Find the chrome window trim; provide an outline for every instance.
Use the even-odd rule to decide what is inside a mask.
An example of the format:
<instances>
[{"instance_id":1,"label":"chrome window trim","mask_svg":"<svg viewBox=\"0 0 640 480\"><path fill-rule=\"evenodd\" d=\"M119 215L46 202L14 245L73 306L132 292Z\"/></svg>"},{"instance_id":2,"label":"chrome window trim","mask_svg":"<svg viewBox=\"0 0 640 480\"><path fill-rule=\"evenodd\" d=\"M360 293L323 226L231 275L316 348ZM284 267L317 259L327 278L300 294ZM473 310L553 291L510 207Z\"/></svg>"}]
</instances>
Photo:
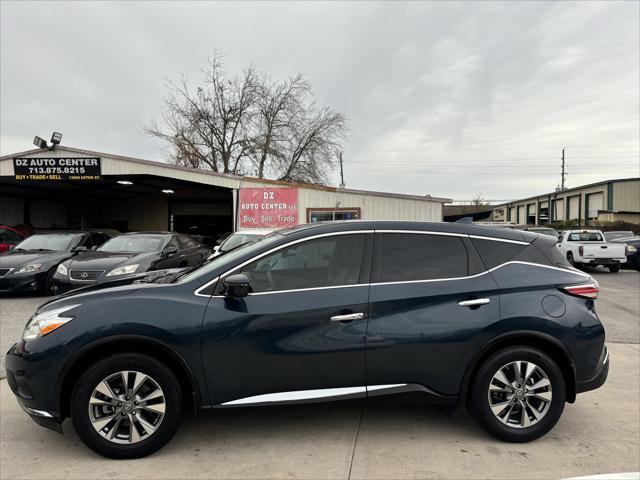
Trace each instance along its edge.
<instances>
[{"instance_id":1,"label":"chrome window trim","mask_svg":"<svg viewBox=\"0 0 640 480\"><path fill-rule=\"evenodd\" d=\"M448 236L468 238L469 236L468 234L464 234L448 232L423 231L421 230L406 230L384 229L379 230L375 230L375 233L387 233L410 234L432 235L435 236Z\"/></svg>"},{"instance_id":2,"label":"chrome window trim","mask_svg":"<svg viewBox=\"0 0 640 480\"><path fill-rule=\"evenodd\" d=\"M354 284L342 285L319 287L312 287L296 289L281 290L277 291L269 292L263 292L249 293L248 296L255 296L271 294L280 293L287 293L303 291L325 290L329 289L342 288L365 287L371 284L366 283L364 284Z\"/></svg>"},{"instance_id":3,"label":"chrome window trim","mask_svg":"<svg viewBox=\"0 0 640 480\"><path fill-rule=\"evenodd\" d=\"M520 241L490 237L478 235L468 235L469 238L485 240L507 243L522 245L530 245L530 242Z\"/></svg>"},{"instance_id":4,"label":"chrome window trim","mask_svg":"<svg viewBox=\"0 0 640 480\"><path fill-rule=\"evenodd\" d=\"M291 402L327 398L335 398L360 394L365 394L369 391L378 391L388 389L393 389L407 386L407 383L398 384L363 386L331 388L280 392L245 397L219 404L220 406L253 405L269 403Z\"/></svg>"},{"instance_id":5,"label":"chrome window trim","mask_svg":"<svg viewBox=\"0 0 640 480\"><path fill-rule=\"evenodd\" d=\"M292 245L313 239L338 235L378 233L400 233L434 235L472 238L525 245L530 245L527 242L456 233L409 230L353 230L355 231L334 232L316 235L292 241L269 250L238 265L209 281L194 291L195 296L210 298L225 298L220 295L204 295L199 292L232 272L269 254ZM590 278L588 274L575 270L571 270L529 262L519 261L509 261L480 273L461 277L442 278L432 279L388 282L378 282L366 284L342 285L283 290L279 291L250 293L251 296L332 289L341 288L382 285L425 283L462 280L476 278L511 264L519 264L540 267L578 275L583 277Z\"/></svg>"}]
</instances>

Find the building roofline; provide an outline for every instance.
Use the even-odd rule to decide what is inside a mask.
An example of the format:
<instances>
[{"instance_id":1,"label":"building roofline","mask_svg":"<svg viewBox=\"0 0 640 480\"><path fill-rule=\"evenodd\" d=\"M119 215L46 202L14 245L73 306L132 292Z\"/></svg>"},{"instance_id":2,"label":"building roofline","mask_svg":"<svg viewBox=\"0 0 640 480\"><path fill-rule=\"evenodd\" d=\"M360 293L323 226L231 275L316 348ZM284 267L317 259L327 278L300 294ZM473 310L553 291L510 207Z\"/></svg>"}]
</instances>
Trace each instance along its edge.
<instances>
[{"instance_id":1,"label":"building roofline","mask_svg":"<svg viewBox=\"0 0 640 480\"><path fill-rule=\"evenodd\" d=\"M159 166L170 169L191 172L196 172L213 176L247 182L262 183L319 190L337 193L355 194L424 201L429 202L450 203L454 200L450 198L436 197L429 195L424 196L386 192L352 189L333 187L324 185L292 182L280 180L264 179L253 177L248 177L225 173L216 172L195 168L183 167L162 162L138 158L64 146L58 146L52 151L65 151L102 157L108 157L118 160L154 166ZM41 152L47 150L38 148L1 156L0 161Z\"/></svg>"},{"instance_id":2,"label":"building roofline","mask_svg":"<svg viewBox=\"0 0 640 480\"><path fill-rule=\"evenodd\" d=\"M499 204L491 205L492 209L503 207L530 200L539 199L537 198L544 197L553 196L584 189L596 186L610 183L634 181L639 181L640 177L626 177L628 178L612 179L604 180L588 184L570 188L564 190L545 193L511 201Z\"/></svg>"}]
</instances>

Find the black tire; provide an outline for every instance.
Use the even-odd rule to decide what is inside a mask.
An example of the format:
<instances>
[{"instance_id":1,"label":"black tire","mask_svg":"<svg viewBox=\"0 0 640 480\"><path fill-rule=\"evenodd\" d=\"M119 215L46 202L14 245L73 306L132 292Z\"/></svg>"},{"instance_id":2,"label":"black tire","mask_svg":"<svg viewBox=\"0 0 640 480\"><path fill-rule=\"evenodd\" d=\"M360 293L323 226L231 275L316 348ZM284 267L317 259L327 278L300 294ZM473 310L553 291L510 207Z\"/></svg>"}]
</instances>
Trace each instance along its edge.
<instances>
[{"instance_id":1,"label":"black tire","mask_svg":"<svg viewBox=\"0 0 640 480\"><path fill-rule=\"evenodd\" d=\"M493 354L480 366L473 383L471 395L472 412L477 422L489 433L500 440L517 443L532 441L546 434L558 421L562 413L566 399L566 389L565 380L561 370L551 357L542 351L526 346L515 346L503 349ZM504 366L516 361L524 361L534 363L544 371L550 383L552 395L550 403L541 419L532 425L524 428L519 428L508 425L499 420L490 408L489 397L489 387L495 373Z\"/></svg>"},{"instance_id":2,"label":"black tire","mask_svg":"<svg viewBox=\"0 0 640 480\"><path fill-rule=\"evenodd\" d=\"M53 278L56 272L57 266L53 266L47 273L43 280L43 283L41 287L41 292L45 295L49 296L55 294L54 289Z\"/></svg>"},{"instance_id":3,"label":"black tire","mask_svg":"<svg viewBox=\"0 0 640 480\"><path fill-rule=\"evenodd\" d=\"M572 252L568 252L567 255L567 259L571 266L576 267L577 267L574 257Z\"/></svg>"},{"instance_id":4,"label":"black tire","mask_svg":"<svg viewBox=\"0 0 640 480\"><path fill-rule=\"evenodd\" d=\"M609 265L608 268L611 273L616 273L620 271L621 270L621 266L620 264L616 264L614 265Z\"/></svg>"},{"instance_id":5,"label":"black tire","mask_svg":"<svg viewBox=\"0 0 640 480\"><path fill-rule=\"evenodd\" d=\"M183 408L180 384L173 373L165 365L153 358L142 354L130 353L120 353L102 359L90 366L78 379L71 396L71 420L78 435L85 445L97 453L106 457L118 459L139 458L152 454L161 448L173 437L181 422ZM89 401L97 385L104 379L121 371L136 371L149 376L163 391L166 409L157 429L149 437L135 443L123 444L114 443L98 433L91 422L89 414Z\"/></svg>"}]
</instances>

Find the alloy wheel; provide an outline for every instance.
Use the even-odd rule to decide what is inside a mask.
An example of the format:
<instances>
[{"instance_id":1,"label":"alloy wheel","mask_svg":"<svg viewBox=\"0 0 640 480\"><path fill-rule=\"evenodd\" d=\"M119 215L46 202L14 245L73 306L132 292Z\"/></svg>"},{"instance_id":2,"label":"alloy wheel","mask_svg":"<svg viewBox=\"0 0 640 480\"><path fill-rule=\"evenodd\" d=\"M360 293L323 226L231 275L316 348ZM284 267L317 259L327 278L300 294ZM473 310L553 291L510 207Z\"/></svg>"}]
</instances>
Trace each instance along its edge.
<instances>
[{"instance_id":1,"label":"alloy wheel","mask_svg":"<svg viewBox=\"0 0 640 480\"><path fill-rule=\"evenodd\" d=\"M158 429L164 417L166 409L166 401L164 393L158 383L148 375L137 371L121 371L108 376L100 381L93 391L89 400L89 418L94 429L104 438L112 442L120 444L133 444L147 439Z\"/></svg>"},{"instance_id":2,"label":"alloy wheel","mask_svg":"<svg viewBox=\"0 0 640 480\"><path fill-rule=\"evenodd\" d=\"M488 393L489 406L496 418L505 425L515 428L528 428L538 423L548 412L552 399L552 388L550 380L544 370L534 363L525 361L515 361L502 366L493 376L489 384Z\"/></svg>"}]
</instances>

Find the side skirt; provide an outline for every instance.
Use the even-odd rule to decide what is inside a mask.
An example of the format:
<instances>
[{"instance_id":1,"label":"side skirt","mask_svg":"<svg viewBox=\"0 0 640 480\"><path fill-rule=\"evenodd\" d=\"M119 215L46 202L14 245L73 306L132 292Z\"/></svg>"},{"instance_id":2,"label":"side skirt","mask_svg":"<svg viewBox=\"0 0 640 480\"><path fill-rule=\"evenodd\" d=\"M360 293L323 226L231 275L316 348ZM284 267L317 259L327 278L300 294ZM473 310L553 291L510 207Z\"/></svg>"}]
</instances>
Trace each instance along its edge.
<instances>
[{"instance_id":1,"label":"side skirt","mask_svg":"<svg viewBox=\"0 0 640 480\"><path fill-rule=\"evenodd\" d=\"M203 406L203 408L219 408L276 405L289 405L328 402L391 395L413 393L421 393L447 401L452 401L454 397L442 396L422 385L411 384L398 384L363 386L323 389L280 392L241 398L215 405Z\"/></svg>"}]
</instances>

